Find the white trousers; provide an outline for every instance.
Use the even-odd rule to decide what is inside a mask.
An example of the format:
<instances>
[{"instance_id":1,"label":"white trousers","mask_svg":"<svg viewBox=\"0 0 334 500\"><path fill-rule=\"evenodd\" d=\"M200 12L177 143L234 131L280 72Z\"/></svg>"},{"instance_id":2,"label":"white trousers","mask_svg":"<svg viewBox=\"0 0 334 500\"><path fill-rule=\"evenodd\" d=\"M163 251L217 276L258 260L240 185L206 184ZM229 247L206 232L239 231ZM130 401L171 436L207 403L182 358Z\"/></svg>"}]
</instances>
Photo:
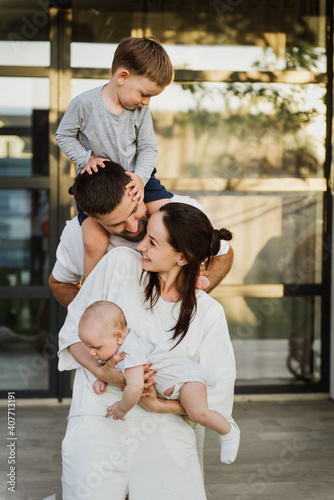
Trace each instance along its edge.
<instances>
[{"instance_id":1,"label":"white trousers","mask_svg":"<svg viewBox=\"0 0 334 500\"><path fill-rule=\"evenodd\" d=\"M194 431L180 416L152 413L144 417L127 417L125 421L115 421L111 418L92 416L70 417L62 446L63 466L62 482L63 486L63 500L124 500L127 493L129 493L129 500L206 500L202 473L196 449L196 439Z\"/></svg>"}]
</instances>

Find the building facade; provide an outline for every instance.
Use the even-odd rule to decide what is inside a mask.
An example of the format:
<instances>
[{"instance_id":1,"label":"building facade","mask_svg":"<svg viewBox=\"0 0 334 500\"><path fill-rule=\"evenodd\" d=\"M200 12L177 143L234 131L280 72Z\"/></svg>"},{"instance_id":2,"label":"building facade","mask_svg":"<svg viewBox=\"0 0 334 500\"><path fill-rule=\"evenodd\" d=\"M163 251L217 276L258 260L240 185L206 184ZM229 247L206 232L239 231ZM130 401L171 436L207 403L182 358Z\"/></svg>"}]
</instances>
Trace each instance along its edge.
<instances>
[{"instance_id":1,"label":"building facade","mask_svg":"<svg viewBox=\"0 0 334 500\"><path fill-rule=\"evenodd\" d=\"M236 355L238 375L236 392L242 394L330 392L331 356L332 275L333 13L332 1L324 0L168 0L10 0L1 2L0 31L0 203L2 208L0 262L0 390L3 397L12 389L21 397L65 397L71 395L71 376L57 372L57 335L67 313L50 295L46 279L53 266L58 241L66 220L75 215L75 208L68 191L75 174L75 167L58 149L54 135L58 124L72 98L84 91L108 82L114 49L125 36L153 35L159 38L171 57L175 70L175 82L150 103L159 149L157 175L170 191L195 197L211 215L217 227L227 226L233 233L234 265L226 280L211 293L224 306Z\"/></svg>"}]
</instances>

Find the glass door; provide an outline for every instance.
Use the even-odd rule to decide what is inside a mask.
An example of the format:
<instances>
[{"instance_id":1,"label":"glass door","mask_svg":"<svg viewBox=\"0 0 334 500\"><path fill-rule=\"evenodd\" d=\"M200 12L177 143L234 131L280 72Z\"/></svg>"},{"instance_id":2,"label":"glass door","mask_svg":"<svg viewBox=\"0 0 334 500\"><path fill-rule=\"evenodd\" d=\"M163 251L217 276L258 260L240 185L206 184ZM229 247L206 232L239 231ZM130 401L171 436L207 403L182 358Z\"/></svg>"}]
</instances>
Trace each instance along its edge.
<instances>
[{"instance_id":1,"label":"glass door","mask_svg":"<svg viewBox=\"0 0 334 500\"><path fill-rule=\"evenodd\" d=\"M4 397L10 389L23 395L70 396L70 377L57 372L57 337L66 313L49 294L47 276L54 263L57 244L66 220L71 216L68 188L73 181L74 169L57 147L53 133L73 96L109 80L112 57L116 46L124 36L157 35L170 55L175 69L175 82L150 103L159 148L157 175L169 190L197 198L219 226L227 226L233 233L234 265L228 276L211 294L224 306L235 350L238 370L237 389L238 393L313 392L328 390L330 315L331 198L328 186L330 167L330 125L332 117L332 87L329 61L334 54L326 33L330 33L333 12L329 1L292 2L255 0L251 2L183 2L105 1L75 0L44 10L41 1L2 2L0 29L0 200L4 215L0 224L0 392Z\"/></svg>"},{"instance_id":2,"label":"glass door","mask_svg":"<svg viewBox=\"0 0 334 500\"><path fill-rule=\"evenodd\" d=\"M41 396L60 397L61 380L57 368L57 331L53 329L60 313L50 296L48 278L59 233L58 221L59 203L57 156L53 138L57 112L57 42L55 25L59 23L59 9L45 10L41 4L32 0L21 2L2 2L2 12L0 28L0 205L3 211L0 227L0 394L7 398L7 391L14 391L19 397Z\"/></svg>"},{"instance_id":3,"label":"glass door","mask_svg":"<svg viewBox=\"0 0 334 500\"><path fill-rule=\"evenodd\" d=\"M227 4L220 2L124 2L111 5L101 0L90 11L89 2L73 1L73 29L70 47L71 97L109 79L112 56L117 43L125 36L156 35L170 54L175 70L175 82L150 103L159 147L158 176L169 190L197 198L212 216L217 226L226 226L235 234L232 243L235 255L233 268L225 280L212 294L224 306L236 354L238 374L237 391L241 393L328 391L328 367L330 268L330 235L327 223L331 201L328 185L330 156L326 150L331 114L327 59L332 57L332 48L326 40L332 14L330 4L324 0L305 2L267 2L260 0Z\"/></svg>"}]
</instances>

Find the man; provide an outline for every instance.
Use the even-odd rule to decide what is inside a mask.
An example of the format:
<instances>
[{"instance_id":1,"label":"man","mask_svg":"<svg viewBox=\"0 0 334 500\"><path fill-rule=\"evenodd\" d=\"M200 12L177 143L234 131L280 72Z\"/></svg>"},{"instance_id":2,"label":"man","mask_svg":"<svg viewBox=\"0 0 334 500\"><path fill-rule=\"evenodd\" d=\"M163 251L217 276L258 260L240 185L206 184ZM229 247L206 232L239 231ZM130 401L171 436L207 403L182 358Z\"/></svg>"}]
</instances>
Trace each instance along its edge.
<instances>
[{"instance_id":1,"label":"man","mask_svg":"<svg viewBox=\"0 0 334 500\"><path fill-rule=\"evenodd\" d=\"M148 217L166 203L181 202L202 208L195 200L188 197L175 195L170 197L138 204L124 187L129 183L129 178L121 166L111 161L105 161L105 168L99 167L97 172L90 175L86 172L77 176L73 188L73 193L78 204L86 214L90 215L98 223L110 234L108 250L117 246L128 246L135 249L137 245L145 235ZM78 293L83 272L83 260L84 254L81 229L77 217L66 223L57 251L57 260L49 279L49 285L56 299L65 307L69 305ZM227 242L222 240L221 249L210 265L208 270L201 273L208 278L210 284L204 291L209 292L222 281L229 271L233 262L233 251Z\"/></svg>"}]
</instances>

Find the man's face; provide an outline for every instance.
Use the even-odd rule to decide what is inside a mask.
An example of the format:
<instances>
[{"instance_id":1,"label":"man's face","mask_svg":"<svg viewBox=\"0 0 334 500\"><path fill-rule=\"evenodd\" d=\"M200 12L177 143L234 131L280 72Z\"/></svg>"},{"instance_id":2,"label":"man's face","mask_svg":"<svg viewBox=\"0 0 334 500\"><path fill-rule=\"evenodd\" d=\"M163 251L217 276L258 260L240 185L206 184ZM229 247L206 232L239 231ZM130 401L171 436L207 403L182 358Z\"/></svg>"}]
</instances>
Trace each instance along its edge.
<instances>
[{"instance_id":1,"label":"man's face","mask_svg":"<svg viewBox=\"0 0 334 500\"><path fill-rule=\"evenodd\" d=\"M128 195L128 191L127 190L120 204L110 213L103 215L99 215L96 219L110 234L114 234L120 236L129 241L137 242L142 240L146 233L148 217L145 204L142 201L139 205L137 201L133 201L133 197Z\"/></svg>"}]
</instances>

